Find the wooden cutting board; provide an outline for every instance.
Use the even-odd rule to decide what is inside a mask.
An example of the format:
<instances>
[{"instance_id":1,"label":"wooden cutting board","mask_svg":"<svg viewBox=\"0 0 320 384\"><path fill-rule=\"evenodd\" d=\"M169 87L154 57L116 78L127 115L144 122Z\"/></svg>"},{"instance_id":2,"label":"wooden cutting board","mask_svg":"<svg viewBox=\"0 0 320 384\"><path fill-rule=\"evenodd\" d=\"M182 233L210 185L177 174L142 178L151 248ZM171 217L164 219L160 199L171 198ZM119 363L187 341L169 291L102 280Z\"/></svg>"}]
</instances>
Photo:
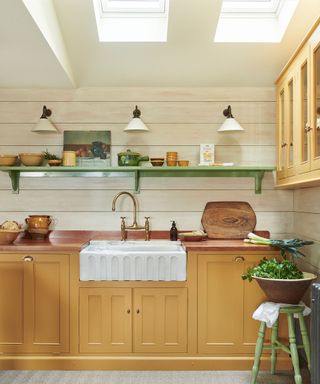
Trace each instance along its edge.
<instances>
[{"instance_id":1,"label":"wooden cutting board","mask_svg":"<svg viewBox=\"0 0 320 384\"><path fill-rule=\"evenodd\" d=\"M246 238L248 233L253 231L256 225L256 215L249 203L245 202L208 202L205 207L201 221L204 229L210 239L242 239Z\"/></svg>"}]
</instances>

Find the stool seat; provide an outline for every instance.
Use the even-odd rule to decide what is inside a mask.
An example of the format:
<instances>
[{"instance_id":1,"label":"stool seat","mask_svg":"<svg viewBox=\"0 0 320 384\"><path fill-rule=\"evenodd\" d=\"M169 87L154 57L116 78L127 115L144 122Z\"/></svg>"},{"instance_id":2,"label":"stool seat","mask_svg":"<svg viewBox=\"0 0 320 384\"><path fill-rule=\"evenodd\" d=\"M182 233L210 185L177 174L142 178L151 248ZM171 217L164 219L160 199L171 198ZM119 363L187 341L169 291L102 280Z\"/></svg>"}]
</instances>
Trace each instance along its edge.
<instances>
[{"instance_id":1,"label":"stool seat","mask_svg":"<svg viewBox=\"0 0 320 384\"><path fill-rule=\"evenodd\" d=\"M277 358L277 351L280 349L291 355L291 358L294 370L294 379L296 384L302 384L302 380L299 363L298 348L302 348L305 350L309 371L310 369L310 343L303 315L304 308L301 306L293 305L279 308L279 314L287 315L288 325L288 331L289 347L278 340L278 319L272 327L271 340L271 345L265 345L264 342L266 326L265 322L261 320L258 334L258 338L256 343L254 363L252 370L252 375L251 384L255 384L259 370L262 351L265 349L271 349L271 374L275 373ZM294 315L298 316L303 345L297 345L294 324Z\"/></svg>"}]
</instances>

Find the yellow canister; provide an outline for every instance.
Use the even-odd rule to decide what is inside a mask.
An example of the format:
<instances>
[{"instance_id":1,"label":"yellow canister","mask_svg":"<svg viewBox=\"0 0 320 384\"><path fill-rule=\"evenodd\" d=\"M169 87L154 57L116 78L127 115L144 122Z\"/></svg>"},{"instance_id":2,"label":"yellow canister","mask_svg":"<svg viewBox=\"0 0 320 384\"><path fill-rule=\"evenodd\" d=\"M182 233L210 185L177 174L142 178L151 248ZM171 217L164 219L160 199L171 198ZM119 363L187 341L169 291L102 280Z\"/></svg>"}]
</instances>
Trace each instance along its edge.
<instances>
[{"instance_id":1,"label":"yellow canister","mask_svg":"<svg viewBox=\"0 0 320 384\"><path fill-rule=\"evenodd\" d=\"M63 166L75 166L76 164L76 152L74 151L64 151L63 154Z\"/></svg>"}]
</instances>

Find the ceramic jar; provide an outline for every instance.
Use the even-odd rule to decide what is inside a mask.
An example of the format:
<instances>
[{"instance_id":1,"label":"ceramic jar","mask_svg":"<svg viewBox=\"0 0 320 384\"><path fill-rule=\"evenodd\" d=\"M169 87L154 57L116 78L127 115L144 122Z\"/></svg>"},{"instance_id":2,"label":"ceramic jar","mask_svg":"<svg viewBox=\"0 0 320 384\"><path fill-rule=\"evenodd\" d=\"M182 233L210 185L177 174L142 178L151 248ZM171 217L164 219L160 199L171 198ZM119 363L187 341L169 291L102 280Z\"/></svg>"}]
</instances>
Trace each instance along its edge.
<instances>
[{"instance_id":1,"label":"ceramic jar","mask_svg":"<svg viewBox=\"0 0 320 384\"><path fill-rule=\"evenodd\" d=\"M48 230L49 227L52 221L51 217L47 215L29 215L29 217L25 219L25 221L28 225L28 230Z\"/></svg>"}]
</instances>

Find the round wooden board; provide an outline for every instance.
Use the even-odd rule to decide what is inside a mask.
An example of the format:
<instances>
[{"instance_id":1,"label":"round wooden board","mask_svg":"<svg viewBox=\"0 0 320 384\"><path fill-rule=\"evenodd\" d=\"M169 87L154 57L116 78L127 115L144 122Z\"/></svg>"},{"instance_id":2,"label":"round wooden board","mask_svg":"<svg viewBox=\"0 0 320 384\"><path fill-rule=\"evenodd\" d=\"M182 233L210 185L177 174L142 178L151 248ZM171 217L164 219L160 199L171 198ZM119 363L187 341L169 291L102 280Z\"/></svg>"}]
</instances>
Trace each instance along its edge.
<instances>
[{"instance_id":1,"label":"round wooden board","mask_svg":"<svg viewBox=\"0 0 320 384\"><path fill-rule=\"evenodd\" d=\"M229 201L231 202L208 202L205 207L201 221L204 229L210 239L243 239L247 237L248 233L253 231L256 225L256 214L248 202Z\"/></svg>"}]
</instances>

